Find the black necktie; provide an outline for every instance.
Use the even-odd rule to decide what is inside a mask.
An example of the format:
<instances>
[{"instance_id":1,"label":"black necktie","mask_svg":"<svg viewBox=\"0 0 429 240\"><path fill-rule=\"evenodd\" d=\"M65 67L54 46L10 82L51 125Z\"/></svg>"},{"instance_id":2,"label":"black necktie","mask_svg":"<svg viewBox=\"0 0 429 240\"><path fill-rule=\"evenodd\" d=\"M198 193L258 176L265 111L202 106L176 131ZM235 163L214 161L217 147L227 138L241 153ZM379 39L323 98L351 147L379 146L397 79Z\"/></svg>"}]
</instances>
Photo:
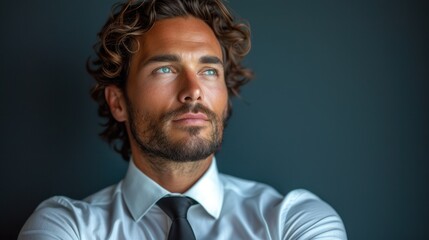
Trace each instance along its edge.
<instances>
[{"instance_id":1,"label":"black necktie","mask_svg":"<svg viewBox=\"0 0 429 240\"><path fill-rule=\"evenodd\" d=\"M189 198L185 197L178 197L174 196L172 197L165 197L159 200L157 204L170 218L172 220L172 224L170 228L168 236L168 240L195 240L195 236L191 227L187 219L187 212L190 206L196 203L195 201Z\"/></svg>"}]
</instances>

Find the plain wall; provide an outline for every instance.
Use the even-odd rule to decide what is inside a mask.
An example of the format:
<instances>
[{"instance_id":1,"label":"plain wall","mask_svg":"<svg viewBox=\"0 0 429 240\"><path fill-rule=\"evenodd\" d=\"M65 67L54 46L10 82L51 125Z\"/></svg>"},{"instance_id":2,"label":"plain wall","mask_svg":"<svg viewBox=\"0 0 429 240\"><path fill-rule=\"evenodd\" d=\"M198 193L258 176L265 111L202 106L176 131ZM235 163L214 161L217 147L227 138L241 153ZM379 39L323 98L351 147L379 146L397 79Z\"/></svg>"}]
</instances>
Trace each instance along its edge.
<instances>
[{"instance_id":1,"label":"plain wall","mask_svg":"<svg viewBox=\"0 0 429 240\"><path fill-rule=\"evenodd\" d=\"M252 50L245 63L255 71L256 79L243 89L241 100L234 100L234 112L227 129L221 153L216 157L221 172L270 184L284 194L294 188L305 188L315 193L332 205L342 217L350 239L429 239L429 78L429 5L427 1L370 0L350 1L331 0L325 1L284 1L279 0L249 1L230 0L229 4L238 15L250 22L252 29ZM37 1L8 1L2 3L1 12L0 119L1 139L1 239L14 239L27 218L41 201L53 195L64 195L79 199L117 182L123 177L127 164L96 136L101 129L96 112L97 107L89 96L89 89L93 82L85 70L85 61L91 56L97 33L106 20L113 1L78 0L70 1L41 0Z\"/></svg>"}]
</instances>

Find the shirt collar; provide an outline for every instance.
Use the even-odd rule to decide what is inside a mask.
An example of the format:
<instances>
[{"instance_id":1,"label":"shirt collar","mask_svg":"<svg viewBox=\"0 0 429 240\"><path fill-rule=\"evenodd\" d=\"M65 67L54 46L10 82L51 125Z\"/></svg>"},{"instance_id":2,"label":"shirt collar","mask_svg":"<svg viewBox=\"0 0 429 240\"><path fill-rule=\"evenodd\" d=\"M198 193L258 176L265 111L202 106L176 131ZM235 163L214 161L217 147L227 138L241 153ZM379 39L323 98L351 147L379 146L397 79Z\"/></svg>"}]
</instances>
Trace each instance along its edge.
<instances>
[{"instance_id":1,"label":"shirt collar","mask_svg":"<svg viewBox=\"0 0 429 240\"><path fill-rule=\"evenodd\" d=\"M127 173L124 179L122 184L122 188L124 200L129 209L134 220L137 221L141 219L155 203L165 195L169 194L169 191L163 188L147 176L136 167L132 159L131 158L129 165Z\"/></svg>"},{"instance_id":2,"label":"shirt collar","mask_svg":"<svg viewBox=\"0 0 429 240\"><path fill-rule=\"evenodd\" d=\"M141 219L156 203L160 199L166 195L172 194L147 176L136 167L132 160L130 161L127 173L122 183L122 189L125 202L134 220L137 221ZM223 198L224 190L220 180L215 158L214 157L212 163L209 168L199 180L186 192L182 195L190 197L197 201L211 216L217 219L220 214L223 202Z\"/></svg>"},{"instance_id":3,"label":"shirt collar","mask_svg":"<svg viewBox=\"0 0 429 240\"><path fill-rule=\"evenodd\" d=\"M211 216L217 219L221 212L224 196L224 187L220 180L215 158L213 158L212 164L206 172L188 191L184 193L184 195L192 198L198 202Z\"/></svg>"}]
</instances>

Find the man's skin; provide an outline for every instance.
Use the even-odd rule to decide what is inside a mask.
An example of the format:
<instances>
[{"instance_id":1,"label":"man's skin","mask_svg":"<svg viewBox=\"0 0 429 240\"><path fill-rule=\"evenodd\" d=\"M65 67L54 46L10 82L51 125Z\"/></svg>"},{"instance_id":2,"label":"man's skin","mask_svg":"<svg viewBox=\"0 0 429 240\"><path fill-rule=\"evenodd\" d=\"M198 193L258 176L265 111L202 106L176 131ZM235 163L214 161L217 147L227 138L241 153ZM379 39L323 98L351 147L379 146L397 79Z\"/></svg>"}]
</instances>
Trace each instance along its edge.
<instances>
[{"instance_id":1,"label":"man's skin","mask_svg":"<svg viewBox=\"0 0 429 240\"><path fill-rule=\"evenodd\" d=\"M210 27L201 20L193 17L177 17L168 19L157 21L151 29L138 38L139 50L132 55L129 73L125 89L127 95L119 88L113 85L107 86L105 90L105 96L113 116L117 121L125 123L131 146L132 159L137 167L150 178L169 191L176 193L184 193L204 174L213 160L214 153L203 159L195 161L173 161L148 154L142 150L131 131L130 122L130 117L134 116L135 128L138 135L143 141L149 141L152 127L150 121L159 124L163 115L188 104L193 106L199 103L214 113L215 119L204 113L185 113L173 117L162 123L161 128L166 137L171 143L180 144L190 149L203 140L209 140L215 135L221 139L223 130L223 121L227 113L228 103L228 93L224 77L221 46ZM131 105L133 114L129 114ZM215 131L216 122L219 130Z\"/></svg>"}]
</instances>

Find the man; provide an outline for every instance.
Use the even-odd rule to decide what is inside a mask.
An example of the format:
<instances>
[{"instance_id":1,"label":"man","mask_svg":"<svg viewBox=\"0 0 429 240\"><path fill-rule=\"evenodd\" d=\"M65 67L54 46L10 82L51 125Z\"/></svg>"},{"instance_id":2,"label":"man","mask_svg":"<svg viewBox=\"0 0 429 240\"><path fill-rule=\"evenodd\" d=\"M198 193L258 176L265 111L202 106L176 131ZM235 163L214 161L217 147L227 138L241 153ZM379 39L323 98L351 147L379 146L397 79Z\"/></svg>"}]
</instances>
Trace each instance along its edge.
<instances>
[{"instance_id":1,"label":"man","mask_svg":"<svg viewBox=\"0 0 429 240\"><path fill-rule=\"evenodd\" d=\"M237 95L241 86L251 79L252 73L239 63L250 49L250 38L247 26L236 22L220 0L149 0L141 2L130 1L119 6L119 10L109 19L99 35L101 41L96 46L97 58L88 69L98 82L91 93L99 105L99 115L108 119L105 130L101 135L127 160L131 159L126 177L118 184L107 188L81 201L62 197L54 197L43 202L25 224L18 239L286 239L346 239L344 227L338 214L328 205L314 195L304 190L294 190L284 197L266 185L236 178L218 173L214 154L221 144L224 126L231 110L230 97Z\"/></svg>"}]
</instances>

